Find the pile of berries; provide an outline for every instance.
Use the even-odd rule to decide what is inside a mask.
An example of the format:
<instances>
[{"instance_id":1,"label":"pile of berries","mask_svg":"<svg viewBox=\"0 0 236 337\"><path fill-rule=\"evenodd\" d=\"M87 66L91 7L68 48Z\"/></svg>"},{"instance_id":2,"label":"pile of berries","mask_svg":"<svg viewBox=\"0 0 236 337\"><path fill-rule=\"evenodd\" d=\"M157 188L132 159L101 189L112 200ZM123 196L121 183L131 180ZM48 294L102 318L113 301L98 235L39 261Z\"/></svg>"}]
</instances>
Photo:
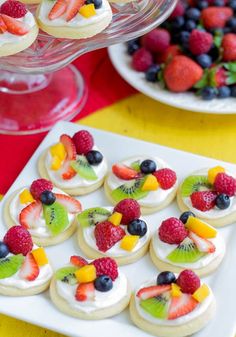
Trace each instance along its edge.
<instances>
[{"instance_id":1,"label":"pile of berries","mask_svg":"<svg viewBox=\"0 0 236 337\"><path fill-rule=\"evenodd\" d=\"M175 9L169 18L161 27L157 28L140 38L128 42L127 49L129 55L132 55L132 66L136 71L145 72L146 80L152 82L158 82L172 92L182 92L191 91L200 96L204 100L211 100L215 98L221 98L236 97L236 0L179 0Z\"/></svg>"}]
</instances>

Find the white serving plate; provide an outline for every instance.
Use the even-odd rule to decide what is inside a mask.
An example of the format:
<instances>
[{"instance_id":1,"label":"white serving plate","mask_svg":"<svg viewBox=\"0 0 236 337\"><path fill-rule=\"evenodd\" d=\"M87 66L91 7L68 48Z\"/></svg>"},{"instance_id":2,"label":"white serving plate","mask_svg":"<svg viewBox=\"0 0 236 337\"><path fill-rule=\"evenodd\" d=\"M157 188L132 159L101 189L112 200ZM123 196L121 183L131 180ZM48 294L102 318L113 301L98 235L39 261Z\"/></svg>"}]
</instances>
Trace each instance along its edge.
<instances>
[{"instance_id":1,"label":"white serving plate","mask_svg":"<svg viewBox=\"0 0 236 337\"><path fill-rule=\"evenodd\" d=\"M113 45L108 48L109 55L112 62L118 73L132 86L137 90L146 95L156 100L171 106L182 109L197 112L207 113L212 114L236 114L236 98L219 99L215 99L211 101L205 101L190 92L186 93L179 93L177 94L163 89L156 83L151 83L146 81L144 73L135 71L131 66L131 57L126 53L126 44L116 44L118 45Z\"/></svg>"},{"instance_id":2,"label":"white serving plate","mask_svg":"<svg viewBox=\"0 0 236 337\"><path fill-rule=\"evenodd\" d=\"M74 337L93 337L97 336L108 337L120 337L124 335L131 337L150 337L150 335L140 330L133 325L129 318L128 310L113 318L99 321L84 321L67 316L58 311L50 301L48 292L35 296L19 298L0 296L0 313L4 314ZM129 156L145 152L146 156L154 154L163 158L173 166L181 179L191 172L204 167L222 165L232 171L236 169L235 165L207 158L146 142L86 127L91 132L95 139L96 143L108 159L110 164ZM236 231L233 224L220 230L227 242L227 253L223 264L216 274L205 279L211 285L217 300L217 313L213 321L203 330L194 336L200 337L234 337L236 317L235 306L235 285L236 271L235 267L236 255ZM2 208L7 197L15 190L26 185L38 177L36 162L40 154L49 146L58 141L60 134L65 133L72 135L77 131L86 128L79 125L67 122L59 122L48 134L5 196L0 204L1 223L0 228L0 239L6 231L2 214ZM121 267L130 280L133 288L156 275L157 271L151 262L148 254L139 261L131 265ZM64 265L72 254L80 254L80 251L76 245L75 236L62 244L46 249L52 263L55 269ZM153 230L160 224L161 220L171 216L179 216L179 212L175 201L166 209L158 213L145 217ZM84 208L108 205L103 188L89 195L79 198Z\"/></svg>"}]
</instances>

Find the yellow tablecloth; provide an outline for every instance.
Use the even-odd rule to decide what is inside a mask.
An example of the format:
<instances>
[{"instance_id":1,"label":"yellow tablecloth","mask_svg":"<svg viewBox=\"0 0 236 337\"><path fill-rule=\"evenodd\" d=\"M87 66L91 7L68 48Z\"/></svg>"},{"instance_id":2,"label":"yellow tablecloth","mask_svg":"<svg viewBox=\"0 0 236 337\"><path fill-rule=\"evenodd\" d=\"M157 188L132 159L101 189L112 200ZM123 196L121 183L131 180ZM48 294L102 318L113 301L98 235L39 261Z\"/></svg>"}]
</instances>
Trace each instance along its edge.
<instances>
[{"instance_id":1,"label":"yellow tablecloth","mask_svg":"<svg viewBox=\"0 0 236 337\"><path fill-rule=\"evenodd\" d=\"M99 111L80 121L81 124L106 130L156 143L223 160L232 162L236 162L236 115L210 115L193 113L172 108L152 100L141 94L138 94ZM13 319L0 314L0 337L62 337L62 335Z\"/></svg>"}]
</instances>

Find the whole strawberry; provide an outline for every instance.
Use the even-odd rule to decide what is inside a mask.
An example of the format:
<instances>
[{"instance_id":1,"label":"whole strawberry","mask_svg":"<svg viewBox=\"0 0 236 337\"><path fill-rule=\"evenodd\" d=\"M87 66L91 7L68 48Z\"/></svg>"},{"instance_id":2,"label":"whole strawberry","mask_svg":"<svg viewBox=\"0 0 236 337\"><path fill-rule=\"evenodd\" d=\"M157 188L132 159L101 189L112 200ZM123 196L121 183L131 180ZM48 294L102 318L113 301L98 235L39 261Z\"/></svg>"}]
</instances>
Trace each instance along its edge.
<instances>
[{"instance_id":1,"label":"whole strawberry","mask_svg":"<svg viewBox=\"0 0 236 337\"><path fill-rule=\"evenodd\" d=\"M229 73L223 67L219 66L215 67L213 67L210 71L210 80L211 86L215 87L219 87L227 85L228 80L229 76Z\"/></svg>"},{"instance_id":2,"label":"whole strawberry","mask_svg":"<svg viewBox=\"0 0 236 337\"><path fill-rule=\"evenodd\" d=\"M204 9L201 14L201 19L203 24L205 28L210 29L219 28L223 28L225 27L228 20L232 17L234 13L232 9L229 7L217 7L213 6Z\"/></svg>"},{"instance_id":3,"label":"whole strawberry","mask_svg":"<svg viewBox=\"0 0 236 337\"><path fill-rule=\"evenodd\" d=\"M106 221L99 223L96 225L94 233L96 241L96 244L98 248L101 252L105 252L115 245L115 243L121 240L125 235L125 231L119 226L115 226L111 223L109 221Z\"/></svg>"},{"instance_id":4,"label":"whole strawberry","mask_svg":"<svg viewBox=\"0 0 236 337\"><path fill-rule=\"evenodd\" d=\"M171 244L179 244L187 237L188 233L188 232L185 228L184 224L179 219L172 217L171 217L162 222L160 227L159 228L158 234L161 241Z\"/></svg>"},{"instance_id":5,"label":"whole strawberry","mask_svg":"<svg viewBox=\"0 0 236 337\"><path fill-rule=\"evenodd\" d=\"M171 61L174 57L178 55L182 55L182 52L179 46L177 45L170 45L164 52L157 54L155 59L158 64L165 63L167 63Z\"/></svg>"},{"instance_id":6,"label":"whole strawberry","mask_svg":"<svg viewBox=\"0 0 236 337\"><path fill-rule=\"evenodd\" d=\"M156 28L145 35L141 38L141 42L143 47L144 47L148 50L153 53L160 53L165 51L170 44L170 40L171 40L170 34L166 29L160 28Z\"/></svg>"},{"instance_id":7,"label":"whole strawberry","mask_svg":"<svg viewBox=\"0 0 236 337\"><path fill-rule=\"evenodd\" d=\"M213 42L213 38L212 34L196 29L194 29L191 33L189 39L189 48L192 54L195 55L199 55L203 54L208 53L212 46Z\"/></svg>"},{"instance_id":8,"label":"whole strawberry","mask_svg":"<svg viewBox=\"0 0 236 337\"><path fill-rule=\"evenodd\" d=\"M32 239L30 234L26 229L21 226L14 226L9 229L5 235L3 240L4 242L8 247L11 253L16 254L22 254L25 256L32 250L33 246L33 244Z\"/></svg>"},{"instance_id":9,"label":"whole strawberry","mask_svg":"<svg viewBox=\"0 0 236 337\"><path fill-rule=\"evenodd\" d=\"M236 34L232 33L229 33L224 36L222 41L223 55L223 60L226 61L236 61Z\"/></svg>"}]
</instances>

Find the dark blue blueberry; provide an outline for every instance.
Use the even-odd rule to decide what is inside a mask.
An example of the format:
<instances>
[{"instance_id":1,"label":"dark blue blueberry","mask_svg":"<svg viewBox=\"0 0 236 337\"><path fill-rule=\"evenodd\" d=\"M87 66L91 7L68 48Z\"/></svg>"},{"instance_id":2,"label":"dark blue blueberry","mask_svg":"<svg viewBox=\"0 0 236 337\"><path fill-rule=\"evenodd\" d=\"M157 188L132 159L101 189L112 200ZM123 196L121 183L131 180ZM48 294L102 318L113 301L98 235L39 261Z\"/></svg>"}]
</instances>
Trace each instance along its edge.
<instances>
[{"instance_id":1,"label":"dark blue blueberry","mask_svg":"<svg viewBox=\"0 0 236 337\"><path fill-rule=\"evenodd\" d=\"M203 68L209 68L212 64L212 59L210 55L206 54L202 54L196 57L196 59L197 63Z\"/></svg>"},{"instance_id":2,"label":"dark blue blueberry","mask_svg":"<svg viewBox=\"0 0 236 337\"><path fill-rule=\"evenodd\" d=\"M217 94L217 92L216 88L210 87L208 86L204 88L201 91L201 96L203 100L211 100L215 98L216 98Z\"/></svg>"},{"instance_id":3,"label":"dark blue blueberry","mask_svg":"<svg viewBox=\"0 0 236 337\"><path fill-rule=\"evenodd\" d=\"M224 210L222 209L227 209L230 205L230 197L228 195L224 194L219 194L221 195L218 195L215 201L218 208Z\"/></svg>"},{"instance_id":4,"label":"dark blue blueberry","mask_svg":"<svg viewBox=\"0 0 236 337\"><path fill-rule=\"evenodd\" d=\"M132 40L127 43L127 51L129 55L133 55L140 47L140 44L138 39L134 39L136 40Z\"/></svg>"},{"instance_id":5,"label":"dark blue blueberry","mask_svg":"<svg viewBox=\"0 0 236 337\"><path fill-rule=\"evenodd\" d=\"M144 160L140 165L140 169L142 173L147 174L154 173L152 172L156 171L156 163L152 160L146 159L148 160Z\"/></svg>"},{"instance_id":6,"label":"dark blue blueberry","mask_svg":"<svg viewBox=\"0 0 236 337\"><path fill-rule=\"evenodd\" d=\"M197 7L201 10L202 10L208 7L208 1L204 0L201 0L197 1Z\"/></svg>"},{"instance_id":7,"label":"dark blue blueberry","mask_svg":"<svg viewBox=\"0 0 236 337\"><path fill-rule=\"evenodd\" d=\"M94 4L95 9L97 9L101 8L102 4L102 0L86 0L86 4Z\"/></svg>"},{"instance_id":8,"label":"dark blue blueberry","mask_svg":"<svg viewBox=\"0 0 236 337\"><path fill-rule=\"evenodd\" d=\"M192 7L188 9L187 9L185 13L186 18L196 21L198 21L199 20L201 15L201 11L199 9Z\"/></svg>"},{"instance_id":9,"label":"dark blue blueberry","mask_svg":"<svg viewBox=\"0 0 236 337\"><path fill-rule=\"evenodd\" d=\"M147 225L143 220L139 219L135 219L128 224L127 228L128 232L132 235L137 235L141 237L142 237L146 234L147 230Z\"/></svg>"},{"instance_id":10,"label":"dark blue blueberry","mask_svg":"<svg viewBox=\"0 0 236 337\"><path fill-rule=\"evenodd\" d=\"M231 91L230 87L226 86L222 86L218 88L218 96L217 94L218 98L224 99L222 98L229 98L231 95Z\"/></svg>"},{"instance_id":11,"label":"dark blue blueberry","mask_svg":"<svg viewBox=\"0 0 236 337\"><path fill-rule=\"evenodd\" d=\"M223 28L224 35L225 34L227 34L231 32L231 28L226 26L226 27Z\"/></svg>"},{"instance_id":12,"label":"dark blue blueberry","mask_svg":"<svg viewBox=\"0 0 236 337\"><path fill-rule=\"evenodd\" d=\"M236 34L236 17L233 17L227 21L227 25L230 29L231 27L232 32L235 32Z\"/></svg>"},{"instance_id":13,"label":"dark blue blueberry","mask_svg":"<svg viewBox=\"0 0 236 337\"><path fill-rule=\"evenodd\" d=\"M55 202L56 198L53 192L51 191L45 190L45 191L41 193L40 198L41 202L46 205L51 205Z\"/></svg>"},{"instance_id":14,"label":"dark blue blueberry","mask_svg":"<svg viewBox=\"0 0 236 337\"><path fill-rule=\"evenodd\" d=\"M158 80L158 73L160 70L161 69L159 65L151 65L146 72L145 75L146 80L150 82L157 82Z\"/></svg>"},{"instance_id":15,"label":"dark blue blueberry","mask_svg":"<svg viewBox=\"0 0 236 337\"><path fill-rule=\"evenodd\" d=\"M231 87L231 97L235 97L236 99L236 86L232 86L234 87Z\"/></svg>"},{"instance_id":16,"label":"dark blue blueberry","mask_svg":"<svg viewBox=\"0 0 236 337\"><path fill-rule=\"evenodd\" d=\"M231 0L230 2L229 0L228 6L232 8L232 9L236 11L236 0Z\"/></svg>"},{"instance_id":17,"label":"dark blue blueberry","mask_svg":"<svg viewBox=\"0 0 236 337\"><path fill-rule=\"evenodd\" d=\"M179 219L181 219L179 220L183 222L182 223L186 224L188 219L190 216L195 217L195 214L194 213L190 211L185 211L187 212L182 213Z\"/></svg>"},{"instance_id":18,"label":"dark blue blueberry","mask_svg":"<svg viewBox=\"0 0 236 337\"><path fill-rule=\"evenodd\" d=\"M213 5L219 7L221 7L225 5L225 4L224 0L214 0L214 1Z\"/></svg>"},{"instance_id":19,"label":"dark blue blueberry","mask_svg":"<svg viewBox=\"0 0 236 337\"><path fill-rule=\"evenodd\" d=\"M174 283L176 282L176 278L174 274L175 273L173 273L169 271L165 271L163 272L162 272L158 275L157 280L157 285L161 285Z\"/></svg>"},{"instance_id":20,"label":"dark blue blueberry","mask_svg":"<svg viewBox=\"0 0 236 337\"><path fill-rule=\"evenodd\" d=\"M89 151L86 155L86 157L90 165L97 165L101 163L103 159L103 155L98 151L94 150Z\"/></svg>"},{"instance_id":21,"label":"dark blue blueberry","mask_svg":"<svg viewBox=\"0 0 236 337\"><path fill-rule=\"evenodd\" d=\"M197 26L195 21L193 20L187 20L185 23L184 28L185 30L190 31L190 32L196 28L196 26Z\"/></svg>"},{"instance_id":22,"label":"dark blue blueberry","mask_svg":"<svg viewBox=\"0 0 236 337\"><path fill-rule=\"evenodd\" d=\"M179 35L179 40L181 45L186 48L188 47L190 34L188 31L182 31Z\"/></svg>"},{"instance_id":23,"label":"dark blue blueberry","mask_svg":"<svg viewBox=\"0 0 236 337\"><path fill-rule=\"evenodd\" d=\"M9 250L7 245L3 242L0 242L0 258L4 258L9 254Z\"/></svg>"},{"instance_id":24,"label":"dark blue blueberry","mask_svg":"<svg viewBox=\"0 0 236 337\"><path fill-rule=\"evenodd\" d=\"M173 30L182 28L184 25L185 21L183 16L179 16L175 18L174 18L172 22L172 26Z\"/></svg>"},{"instance_id":25,"label":"dark blue blueberry","mask_svg":"<svg viewBox=\"0 0 236 337\"><path fill-rule=\"evenodd\" d=\"M102 276L97 277L94 283L95 289L101 292L106 292L112 289L113 287L113 283L110 277L106 275L102 275Z\"/></svg>"}]
</instances>

